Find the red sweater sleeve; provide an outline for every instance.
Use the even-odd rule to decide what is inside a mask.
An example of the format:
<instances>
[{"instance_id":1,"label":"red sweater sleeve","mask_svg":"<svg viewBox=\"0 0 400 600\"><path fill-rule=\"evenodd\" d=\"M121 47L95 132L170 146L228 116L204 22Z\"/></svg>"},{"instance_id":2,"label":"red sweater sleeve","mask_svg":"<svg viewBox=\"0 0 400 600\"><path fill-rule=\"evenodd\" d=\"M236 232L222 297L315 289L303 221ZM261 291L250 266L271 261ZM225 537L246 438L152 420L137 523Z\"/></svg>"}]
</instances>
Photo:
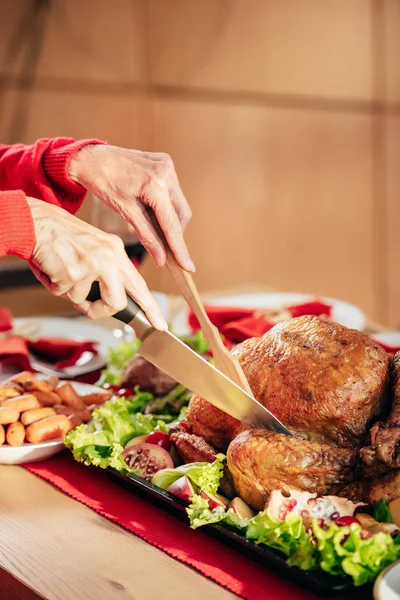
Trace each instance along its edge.
<instances>
[{"instance_id":1,"label":"red sweater sleeve","mask_svg":"<svg viewBox=\"0 0 400 600\"><path fill-rule=\"evenodd\" d=\"M94 139L76 141L71 138L57 138L55 139L40 139L35 144L27 146L20 144L9 146L0 144L0 256L12 254L29 259L33 251L35 240L33 223L25 195L37 198L62 207L74 214L78 210L84 198L86 189L71 180L68 175L68 167L73 154L87 144L103 144L104 142Z\"/></svg>"}]
</instances>

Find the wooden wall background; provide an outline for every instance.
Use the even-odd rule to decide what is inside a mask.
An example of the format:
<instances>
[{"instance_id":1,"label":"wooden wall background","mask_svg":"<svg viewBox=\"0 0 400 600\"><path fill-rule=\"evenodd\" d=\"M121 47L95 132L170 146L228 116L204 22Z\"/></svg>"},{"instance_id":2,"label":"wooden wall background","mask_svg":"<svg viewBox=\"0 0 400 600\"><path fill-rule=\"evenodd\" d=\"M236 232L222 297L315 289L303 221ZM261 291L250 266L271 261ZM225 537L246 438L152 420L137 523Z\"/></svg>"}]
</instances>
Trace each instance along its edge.
<instances>
[{"instance_id":1,"label":"wooden wall background","mask_svg":"<svg viewBox=\"0 0 400 600\"><path fill-rule=\"evenodd\" d=\"M43 11L43 43L39 48L30 47L27 32L34 28L34 39L40 39L40 26L31 12L34 0L0 0L0 139L9 143L59 135L100 137L118 145L170 152L195 216L186 236L197 266L196 280L201 290L249 284L339 297L358 304L373 318L394 326L400 323L400 49L400 1L392 0L177 0L57 0L36 2L36 15ZM59 310L61 304L41 291L0 293L0 302L12 304L20 311L34 312ZM174 290L167 274L147 263L143 270L152 289ZM36 57L33 78L22 75ZM90 202L81 215L90 219Z\"/></svg>"}]
</instances>

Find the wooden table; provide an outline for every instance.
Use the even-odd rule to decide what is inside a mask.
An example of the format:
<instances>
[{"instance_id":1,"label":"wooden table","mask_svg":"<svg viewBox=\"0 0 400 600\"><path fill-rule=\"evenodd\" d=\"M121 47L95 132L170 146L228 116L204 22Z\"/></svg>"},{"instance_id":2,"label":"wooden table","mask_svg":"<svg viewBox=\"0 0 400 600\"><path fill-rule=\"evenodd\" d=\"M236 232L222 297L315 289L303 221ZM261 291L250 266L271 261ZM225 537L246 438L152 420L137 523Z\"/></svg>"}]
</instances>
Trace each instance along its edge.
<instances>
[{"instance_id":1,"label":"wooden table","mask_svg":"<svg viewBox=\"0 0 400 600\"><path fill-rule=\"evenodd\" d=\"M76 501L68 497L21 467L1 465L0 470L0 600L7 600L101 600L188 600L233 600L236 596L187 567Z\"/></svg>"},{"instance_id":2,"label":"wooden table","mask_svg":"<svg viewBox=\"0 0 400 600\"><path fill-rule=\"evenodd\" d=\"M205 600L229 600L237 597L194 571L99 515L90 509L70 498L20 467L0 465L0 600L35 600L39 599L54 600L153 600L157 598L164 600ZM174 300L174 311L181 307L181 302Z\"/></svg>"}]
</instances>

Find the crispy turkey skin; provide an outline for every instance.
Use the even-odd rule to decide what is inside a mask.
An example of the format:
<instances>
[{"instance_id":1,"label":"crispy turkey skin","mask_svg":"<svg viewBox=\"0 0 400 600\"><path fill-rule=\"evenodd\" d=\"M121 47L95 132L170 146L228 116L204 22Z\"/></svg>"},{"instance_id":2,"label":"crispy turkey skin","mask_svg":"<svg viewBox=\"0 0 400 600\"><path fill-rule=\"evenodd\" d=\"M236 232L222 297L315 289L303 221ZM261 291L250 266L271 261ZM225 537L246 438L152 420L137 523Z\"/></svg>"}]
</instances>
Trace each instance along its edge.
<instances>
[{"instance_id":1,"label":"crispy turkey skin","mask_svg":"<svg viewBox=\"0 0 400 600\"><path fill-rule=\"evenodd\" d=\"M307 439L349 448L360 448L367 436L369 422L378 416L384 406L389 370L389 358L385 351L362 332L354 330L310 316L304 316L277 325L261 338L252 338L238 345L233 352L241 365L256 399L272 412L289 428ZM193 397L190 403L187 418L195 433L220 449L224 449L245 427L198 397Z\"/></svg>"},{"instance_id":2,"label":"crispy turkey skin","mask_svg":"<svg viewBox=\"0 0 400 600\"><path fill-rule=\"evenodd\" d=\"M187 417L195 435L202 437L213 447L227 452L227 461L235 489L243 499L256 509L262 509L272 489L298 489L320 494L337 494L351 481L360 477L358 462L360 448L366 443L370 426L387 407L390 361L388 354L364 333L306 315L277 325L261 338L248 339L233 350L241 365L256 399L275 414L295 435L290 437L263 430L252 430L212 406L203 399L195 396L190 401ZM397 402L391 414L397 418ZM359 489L368 492L364 484Z\"/></svg>"},{"instance_id":3,"label":"crispy turkey skin","mask_svg":"<svg viewBox=\"0 0 400 600\"><path fill-rule=\"evenodd\" d=\"M253 430L243 432L232 441L227 451L227 464L232 475L235 487L242 499L257 510L263 510L271 491L275 489L285 492L294 489L305 490L319 495L335 494L340 487L353 478L357 454L355 450L340 448L274 433L264 430Z\"/></svg>"}]
</instances>

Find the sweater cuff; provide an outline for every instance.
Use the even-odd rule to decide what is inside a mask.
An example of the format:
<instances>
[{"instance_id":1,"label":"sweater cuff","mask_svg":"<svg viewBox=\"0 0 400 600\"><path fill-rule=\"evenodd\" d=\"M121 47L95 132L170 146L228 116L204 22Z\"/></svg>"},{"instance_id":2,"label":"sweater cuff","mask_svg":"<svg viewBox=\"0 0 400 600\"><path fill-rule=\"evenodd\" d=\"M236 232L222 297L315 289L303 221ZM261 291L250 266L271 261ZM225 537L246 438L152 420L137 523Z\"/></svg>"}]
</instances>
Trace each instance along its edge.
<instances>
[{"instance_id":1,"label":"sweater cuff","mask_svg":"<svg viewBox=\"0 0 400 600\"><path fill-rule=\"evenodd\" d=\"M0 192L0 212L1 216L0 239L0 256L10 255L14 255L27 260L31 258L36 243L34 226L30 208L25 195L23 191L7 191L5 192Z\"/></svg>"},{"instance_id":2,"label":"sweater cuff","mask_svg":"<svg viewBox=\"0 0 400 600\"><path fill-rule=\"evenodd\" d=\"M50 147L45 153L43 159L43 166L47 176L56 187L61 189L64 195L73 196L81 196L86 193L85 188L71 179L68 171L70 162L74 154L86 145L97 144L103 145L107 143L96 139L87 139L74 142L58 148L54 148Z\"/></svg>"}]
</instances>

